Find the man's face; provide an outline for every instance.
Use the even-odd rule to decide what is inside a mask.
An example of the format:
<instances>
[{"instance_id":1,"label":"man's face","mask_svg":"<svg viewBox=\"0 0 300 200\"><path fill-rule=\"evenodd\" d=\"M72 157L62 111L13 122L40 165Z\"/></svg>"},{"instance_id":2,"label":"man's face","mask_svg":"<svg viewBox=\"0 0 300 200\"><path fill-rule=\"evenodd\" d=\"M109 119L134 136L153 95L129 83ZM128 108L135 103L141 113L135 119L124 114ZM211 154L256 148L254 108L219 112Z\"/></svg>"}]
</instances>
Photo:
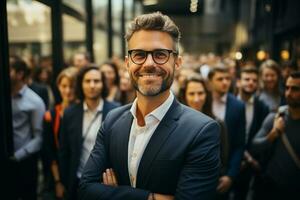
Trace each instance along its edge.
<instances>
[{"instance_id":1,"label":"man's face","mask_svg":"<svg viewBox=\"0 0 300 200\"><path fill-rule=\"evenodd\" d=\"M83 92L85 100L86 99L92 99L94 100L100 98L102 90L103 85L102 84L101 78L101 74L99 70L93 70L95 69L91 70L86 73L85 74L83 78L82 85Z\"/></svg>"},{"instance_id":2,"label":"man's face","mask_svg":"<svg viewBox=\"0 0 300 200\"><path fill-rule=\"evenodd\" d=\"M131 79L133 85L137 91L141 94L145 96L155 96L160 94L166 91L170 88L174 78L174 73L179 67L181 63L181 57L178 57L171 53L168 61L164 64L159 64L155 63L151 55L152 54L148 54L146 59L144 63L139 65L134 63L129 56L125 58L125 62L129 72ZM166 49L175 51L174 46L174 42L170 35L164 32L156 31L151 31L141 30L134 33L128 42L128 49L130 50L137 49L147 51L151 51L159 49Z\"/></svg>"},{"instance_id":3,"label":"man's face","mask_svg":"<svg viewBox=\"0 0 300 200\"><path fill-rule=\"evenodd\" d=\"M73 59L73 63L75 67L81 68L86 66L88 65L88 61L83 54L75 54Z\"/></svg>"},{"instance_id":4,"label":"man's face","mask_svg":"<svg viewBox=\"0 0 300 200\"><path fill-rule=\"evenodd\" d=\"M216 72L210 81L212 90L217 93L221 95L223 95L227 93L229 89L231 81L230 76L230 74L226 72Z\"/></svg>"},{"instance_id":5,"label":"man's face","mask_svg":"<svg viewBox=\"0 0 300 200\"><path fill-rule=\"evenodd\" d=\"M240 82L240 87L243 92L250 95L254 94L256 92L258 85L258 75L255 73L247 73L243 72L241 75Z\"/></svg>"},{"instance_id":6,"label":"man's face","mask_svg":"<svg viewBox=\"0 0 300 200\"><path fill-rule=\"evenodd\" d=\"M300 106L300 78L295 78L289 77L286 82L286 86L285 95L287 103L290 107L295 108L299 108Z\"/></svg>"}]
</instances>

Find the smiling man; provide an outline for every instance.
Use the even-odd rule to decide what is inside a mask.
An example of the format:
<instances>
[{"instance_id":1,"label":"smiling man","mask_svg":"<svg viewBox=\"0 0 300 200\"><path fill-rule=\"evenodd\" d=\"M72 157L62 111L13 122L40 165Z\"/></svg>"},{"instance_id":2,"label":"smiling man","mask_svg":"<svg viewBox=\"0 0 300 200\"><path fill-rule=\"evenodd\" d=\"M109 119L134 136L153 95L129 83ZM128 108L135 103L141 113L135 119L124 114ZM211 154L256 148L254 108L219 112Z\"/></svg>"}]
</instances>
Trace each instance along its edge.
<instances>
[{"instance_id":1,"label":"smiling man","mask_svg":"<svg viewBox=\"0 0 300 200\"><path fill-rule=\"evenodd\" d=\"M139 16L132 22L126 36L129 50L125 62L133 84L137 92L137 97L132 105L126 105L109 113L98 133L96 142L83 173L80 186L80 199L97 199L148 200L189 199L197 199L208 200L214 197L219 171L219 128L216 122L210 118L179 103L170 91L175 72L181 66L181 58L178 54L178 46L180 35L179 29L169 17L157 12Z\"/></svg>"}]
</instances>

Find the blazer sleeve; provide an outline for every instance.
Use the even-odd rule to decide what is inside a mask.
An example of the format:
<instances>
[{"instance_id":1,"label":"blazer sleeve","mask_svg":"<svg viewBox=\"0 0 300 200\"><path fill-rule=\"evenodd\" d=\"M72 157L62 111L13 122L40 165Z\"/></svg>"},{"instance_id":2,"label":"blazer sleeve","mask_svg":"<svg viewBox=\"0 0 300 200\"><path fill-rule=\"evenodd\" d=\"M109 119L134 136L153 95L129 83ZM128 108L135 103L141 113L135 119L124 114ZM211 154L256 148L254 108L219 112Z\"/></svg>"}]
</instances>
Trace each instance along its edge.
<instances>
[{"instance_id":1,"label":"blazer sleeve","mask_svg":"<svg viewBox=\"0 0 300 200\"><path fill-rule=\"evenodd\" d=\"M109 137L106 133L107 128L111 126L111 123L108 122L109 114L99 130L95 144L90 156L84 169L81 179L79 187L79 196L81 200L94 200L98 199L105 200L122 200L126 199L135 200L147 200L150 193L150 191L148 191L136 188L132 188L131 186L119 186L115 187L102 184L102 174L109 165L108 156L107 148L108 150L107 138Z\"/></svg>"},{"instance_id":2,"label":"blazer sleeve","mask_svg":"<svg viewBox=\"0 0 300 200\"><path fill-rule=\"evenodd\" d=\"M218 181L220 166L220 128L217 122L211 121L205 125L198 131L197 135L191 144L189 149L186 155L186 161L180 175L179 180L176 191L175 199L186 200L194 199L209 200L213 199L215 195Z\"/></svg>"}]
</instances>

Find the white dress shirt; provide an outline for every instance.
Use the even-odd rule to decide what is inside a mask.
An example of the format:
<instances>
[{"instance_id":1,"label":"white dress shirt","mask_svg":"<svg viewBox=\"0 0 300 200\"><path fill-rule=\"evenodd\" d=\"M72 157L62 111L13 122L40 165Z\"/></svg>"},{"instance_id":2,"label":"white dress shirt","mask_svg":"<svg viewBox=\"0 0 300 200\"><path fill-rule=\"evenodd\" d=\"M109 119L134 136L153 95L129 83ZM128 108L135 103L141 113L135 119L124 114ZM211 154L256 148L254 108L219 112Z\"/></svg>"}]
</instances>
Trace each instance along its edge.
<instances>
[{"instance_id":1,"label":"white dress shirt","mask_svg":"<svg viewBox=\"0 0 300 200\"><path fill-rule=\"evenodd\" d=\"M225 121L226 104L227 100L227 94L223 95L220 99L213 99L213 106L212 104L213 113L217 118L223 121Z\"/></svg>"},{"instance_id":2,"label":"white dress shirt","mask_svg":"<svg viewBox=\"0 0 300 200\"><path fill-rule=\"evenodd\" d=\"M239 94L238 99L239 99L245 103L245 109L246 113L245 111L246 123L246 131L245 140L247 144L247 142L249 137L249 133L253 119L254 111L254 95L252 95L250 99L247 101L243 101L240 96Z\"/></svg>"},{"instance_id":3,"label":"white dress shirt","mask_svg":"<svg viewBox=\"0 0 300 200\"><path fill-rule=\"evenodd\" d=\"M83 144L81 152L80 164L78 169L77 172L77 177L80 178L82 174L83 169L88 159L95 142L99 128L100 128L102 120L103 100L100 100L100 102L96 110L90 110L85 102L83 104L83 108L84 112L83 117L83 128L82 130Z\"/></svg>"},{"instance_id":4,"label":"white dress shirt","mask_svg":"<svg viewBox=\"0 0 300 200\"><path fill-rule=\"evenodd\" d=\"M128 168L130 177L131 185L132 187L136 187L136 180L139 164L145 149L151 137L161 121L171 106L174 99L174 96L171 91L170 94L166 101L157 108L150 113L145 116L145 126L142 127L138 125L137 120L136 114L137 102L136 98L130 110L134 118L132 123L131 128L128 147Z\"/></svg>"}]
</instances>

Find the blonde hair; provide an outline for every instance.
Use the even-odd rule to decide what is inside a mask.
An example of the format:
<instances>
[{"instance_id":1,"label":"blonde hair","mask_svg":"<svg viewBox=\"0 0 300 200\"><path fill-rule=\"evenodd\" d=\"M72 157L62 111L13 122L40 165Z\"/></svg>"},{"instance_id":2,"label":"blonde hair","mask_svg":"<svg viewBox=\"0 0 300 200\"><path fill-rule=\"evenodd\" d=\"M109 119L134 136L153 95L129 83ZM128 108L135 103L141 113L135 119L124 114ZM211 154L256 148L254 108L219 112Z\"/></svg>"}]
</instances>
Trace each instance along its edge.
<instances>
[{"instance_id":1,"label":"blonde hair","mask_svg":"<svg viewBox=\"0 0 300 200\"><path fill-rule=\"evenodd\" d=\"M56 80L56 84L59 85L61 81L64 77L68 78L73 86L75 85L75 81L77 76L78 70L78 69L74 67L70 67L68 68L67 68L61 71L58 76Z\"/></svg>"}]
</instances>

